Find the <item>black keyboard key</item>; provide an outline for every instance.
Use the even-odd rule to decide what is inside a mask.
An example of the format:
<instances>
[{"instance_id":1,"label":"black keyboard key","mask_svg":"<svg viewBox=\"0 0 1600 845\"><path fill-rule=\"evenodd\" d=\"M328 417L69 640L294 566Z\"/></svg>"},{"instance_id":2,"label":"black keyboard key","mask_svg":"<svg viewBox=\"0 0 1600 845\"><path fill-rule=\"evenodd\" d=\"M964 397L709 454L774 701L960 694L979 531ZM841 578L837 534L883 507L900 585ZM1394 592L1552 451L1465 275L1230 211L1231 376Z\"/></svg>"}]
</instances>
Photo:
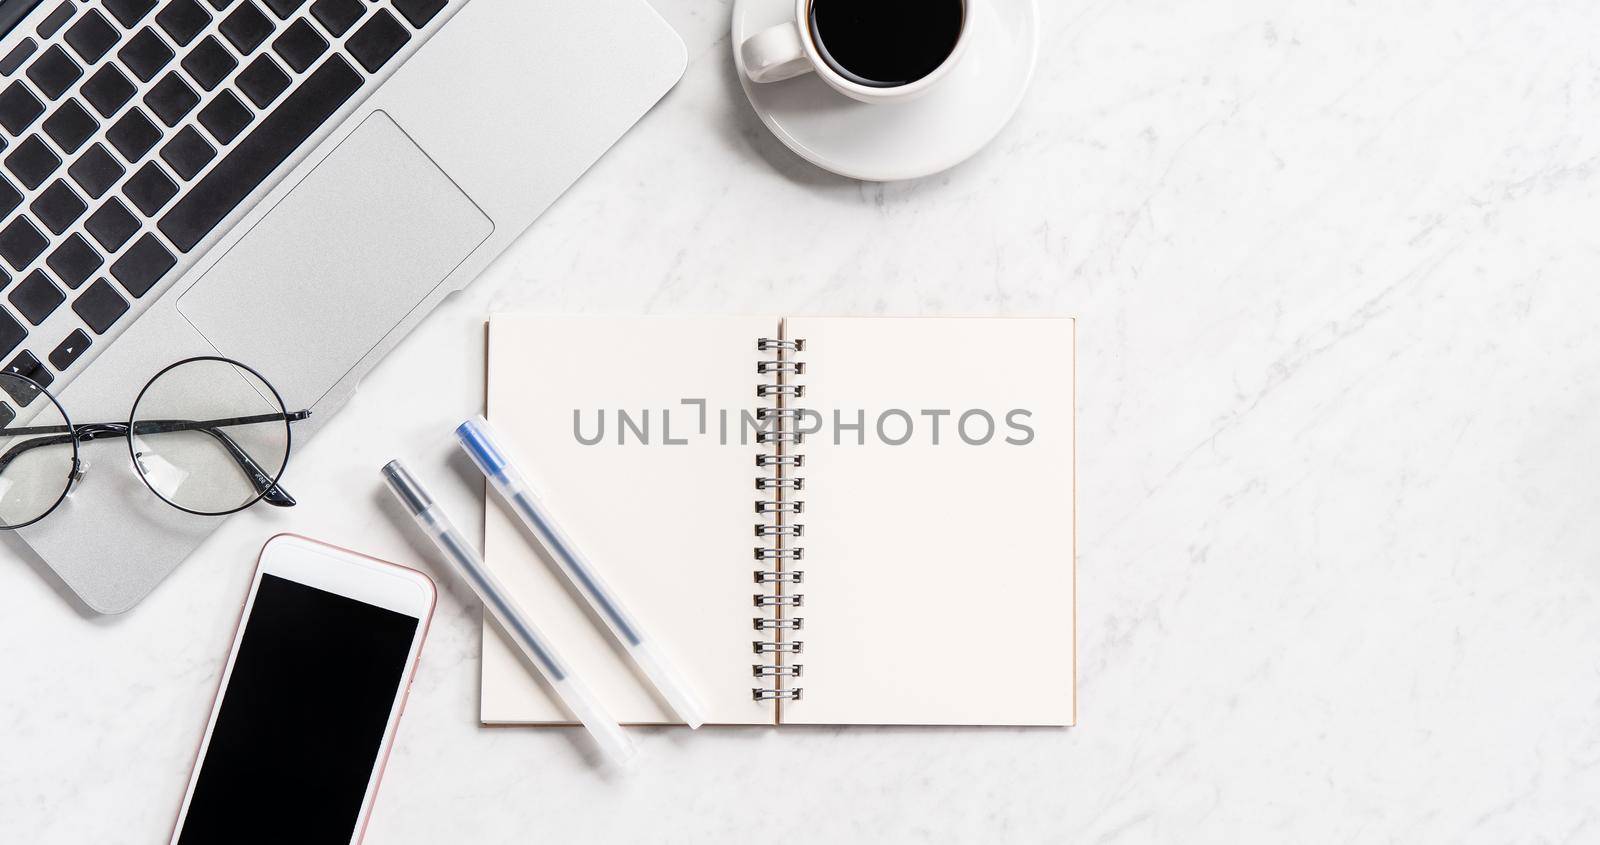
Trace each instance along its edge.
<instances>
[{"instance_id":1,"label":"black keyboard key","mask_svg":"<svg viewBox=\"0 0 1600 845\"><path fill-rule=\"evenodd\" d=\"M36 135L31 135L15 148L5 159L6 166L28 190L32 190L44 182L62 164L58 156Z\"/></svg>"},{"instance_id":2,"label":"black keyboard key","mask_svg":"<svg viewBox=\"0 0 1600 845\"><path fill-rule=\"evenodd\" d=\"M60 235L87 211L87 204L62 180L58 179L38 195L30 205L30 210L53 234Z\"/></svg>"},{"instance_id":3,"label":"black keyboard key","mask_svg":"<svg viewBox=\"0 0 1600 845\"><path fill-rule=\"evenodd\" d=\"M327 51L328 43L309 23L302 18L288 27L283 34L273 42L273 50L297 73L302 73Z\"/></svg>"},{"instance_id":4,"label":"black keyboard key","mask_svg":"<svg viewBox=\"0 0 1600 845\"><path fill-rule=\"evenodd\" d=\"M234 0L207 0L213 8L219 11L224 10L230 6Z\"/></svg>"},{"instance_id":5,"label":"black keyboard key","mask_svg":"<svg viewBox=\"0 0 1600 845\"><path fill-rule=\"evenodd\" d=\"M237 61L229 51L213 36L207 36L182 60L182 66L204 90L210 91L215 89L237 65Z\"/></svg>"},{"instance_id":6,"label":"black keyboard key","mask_svg":"<svg viewBox=\"0 0 1600 845\"><path fill-rule=\"evenodd\" d=\"M68 99L56 112L44 121L43 126L44 130L64 152L75 153L97 130L99 126L98 121L75 99Z\"/></svg>"},{"instance_id":7,"label":"black keyboard key","mask_svg":"<svg viewBox=\"0 0 1600 845\"><path fill-rule=\"evenodd\" d=\"M103 117L109 118L122 108L136 91L135 86L116 65L108 63L95 72L81 87L80 92L86 101Z\"/></svg>"},{"instance_id":8,"label":"black keyboard key","mask_svg":"<svg viewBox=\"0 0 1600 845\"><path fill-rule=\"evenodd\" d=\"M8 180L0 177L0 219L2 219L12 211L21 203L23 196Z\"/></svg>"},{"instance_id":9,"label":"black keyboard key","mask_svg":"<svg viewBox=\"0 0 1600 845\"><path fill-rule=\"evenodd\" d=\"M40 388L48 388L55 378L30 351L24 350L5 366L4 371L32 379ZM27 405L37 394L31 388L22 395L18 395L18 388L13 384L5 388L19 404Z\"/></svg>"},{"instance_id":10,"label":"black keyboard key","mask_svg":"<svg viewBox=\"0 0 1600 845\"><path fill-rule=\"evenodd\" d=\"M40 388L48 387L53 380L53 376L30 352L25 350L4 367L4 371L24 376L35 384L29 384L8 379L4 385L4 389L19 405L28 406L38 397Z\"/></svg>"},{"instance_id":11,"label":"black keyboard key","mask_svg":"<svg viewBox=\"0 0 1600 845\"><path fill-rule=\"evenodd\" d=\"M230 143L248 124L252 118L252 113L232 91L223 91L209 104L199 112L198 121L220 144Z\"/></svg>"},{"instance_id":12,"label":"black keyboard key","mask_svg":"<svg viewBox=\"0 0 1600 845\"><path fill-rule=\"evenodd\" d=\"M103 279L97 279L76 298L72 306L75 313L97 334L104 334L124 314L129 310L129 306L122 296L108 283ZM9 349L0 348L1 355Z\"/></svg>"},{"instance_id":13,"label":"black keyboard key","mask_svg":"<svg viewBox=\"0 0 1600 845\"><path fill-rule=\"evenodd\" d=\"M122 24L124 28L130 28L156 7L156 0L104 0L103 4Z\"/></svg>"},{"instance_id":14,"label":"black keyboard key","mask_svg":"<svg viewBox=\"0 0 1600 845\"><path fill-rule=\"evenodd\" d=\"M286 20L294 14L307 0L263 0L266 4L280 20Z\"/></svg>"},{"instance_id":15,"label":"black keyboard key","mask_svg":"<svg viewBox=\"0 0 1600 845\"><path fill-rule=\"evenodd\" d=\"M163 217L158 227L179 250L188 252L275 170L362 86L362 77L341 57L333 54L316 69L199 181Z\"/></svg>"},{"instance_id":16,"label":"black keyboard key","mask_svg":"<svg viewBox=\"0 0 1600 845\"><path fill-rule=\"evenodd\" d=\"M345 42L345 47L369 73L378 71L410 38L410 34L400 22L388 11L381 8Z\"/></svg>"},{"instance_id":17,"label":"black keyboard key","mask_svg":"<svg viewBox=\"0 0 1600 845\"><path fill-rule=\"evenodd\" d=\"M219 28L224 37L243 55L247 56L263 43L275 28L272 22L253 3L247 0L225 18Z\"/></svg>"},{"instance_id":18,"label":"black keyboard key","mask_svg":"<svg viewBox=\"0 0 1600 845\"><path fill-rule=\"evenodd\" d=\"M194 0L169 0L156 17L156 22L172 39L178 46L186 46L211 22L211 14Z\"/></svg>"},{"instance_id":19,"label":"black keyboard key","mask_svg":"<svg viewBox=\"0 0 1600 845\"><path fill-rule=\"evenodd\" d=\"M155 77L172 59L174 55L172 51L152 29L145 27L133 36L118 52L119 59L139 80L147 82Z\"/></svg>"},{"instance_id":20,"label":"black keyboard key","mask_svg":"<svg viewBox=\"0 0 1600 845\"><path fill-rule=\"evenodd\" d=\"M393 7L398 11L416 28L421 28L434 18L446 5L446 0L393 0Z\"/></svg>"},{"instance_id":21,"label":"black keyboard key","mask_svg":"<svg viewBox=\"0 0 1600 845\"><path fill-rule=\"evenodd\" d=\"M7 354L18 346L27 337L27 329L18 321L7 312L0 308L0 355Z\"/></svg>"},{"instance_id":22,"label":"black keyboard key","mask_svg":"<svg viewBox=\"0 0 1600 845\"><path fill-rule=\"evenodd\" d=\"M77 289L103 264L104 258L80 235L75 233L68 238L47 257L46 264L60 281L72 289Z\"/></svg>"},{"instance_id":23,"label":"black keyboard key","mask_svg":"<svg viewBox=\"0 0 1600 845\"><path fill-rule=\"evenodd\" d=\"M216 155L215 149L192 127L184 127L162 148L161 156L178 176L185 181L193 179Z\"/></svg>"},{"instance_id":24,"label":"black keyboard key","mask_svg":"<svg viewBox=\"0 0 1600 845\"><path fill-rule=\"evenodd\" d=\"M26 406L32 403L38 396L40 392L38 388L30 385L24 388L17 387L23 382L12 381L5 386L5 391L13 397L19 405ZM9 414L13 415L10 406L0 401L0 414Z\"/></svg>"},{"instance_id":25,"label":"black keyboard key","mask_svg":"<svg viewBox=\"0 0 1600 845\"><path fill-rule=\"evenodd\" d=\"M20 271L24 269L41 253L48 244L47 240L26 217L17 217L0 232L0 255L13 269Z\"/></svg>"},{"instance_id":26,"label":"black keyboard key","mask_svg":"<svg viewBox=\"0 0 1600 845\"><path fill-rule=\"evenodd\" d=\"M123 167L102 144L96 143L91 146L68 167L69 174L78 185L90 198L99 199L119 180L125 171Z\"/></svg>"},{"instance_id":27,"label":"black keyboard key","mask_svg":"<svg viewBox=\"0 0 1600 845\"><path fill-rule=\"evenodd\" d=\"M143 297L176 263L176 259L153 235L147 233L137 241L118 259L111 266L111 274L126 289L136 297Z\"/></svg>"},{"instance_id":28,"label":"black keyboard key","mask_svg":"<svg viewBox=\"0 0 1600 845\"><path fill-rule=\"evenodd\" d=\"M99 12L91 8L66 32L64 39L82 59L87 64L95 64L119 41L119 33Z\"/></svg>"},{"instance_id":29,"label":"black keyboard key","mask_svg":"<svg viewBox=\"0 0 1600 845\"><path fill-rule=\"evenodd\" d=\"M55 348L48 356L48 363L58 371L66 371L87 349L91 343L90 337L80 329L76 329Z\"/></svg>"},{"instance_id":30,"label":"black keyboard key","mask_svg":"<svg viewBox=\"0 0 1600 845\"><path fill-rule=\"evenodd\" d=\"M0 124L13 136L19 135L44 113L44 105L19 81L13 81L0 95Z\"/></svg>"},{"instance_id":31,"label":"black keyboard key","mask_svg":"<svg viewBox=\"0 0 1600 845\"><path fill-rule=\"evenodd\" d=\"M11 303L23 317L35 326L39 325L65 301L65 296L51 281L46 273L41 270L34 270L7 295Z\"/></svg>"},{"instance_id":32,"label":"black keyboard key","mask_svg":"<svg viewBox=\"0 0 1600 845\"><path fill-rule=\"evenodd\" d=\"M311 11L313 16L335 37L343 36L365 13L365 8L359 0L317 0L313 3Z\"/></svg>"},{"instance_id":33,"label":"black keyboard key","mask_svg":"<svg viewBox=\"0 0 1600 845\"><path fill-rule=\"evenodd\" d=\"M98 210L87 219L84 228L90 233L106 252L114 252L138 231L139 222L118 199L112 197Z\"/></svg>"},{"instance_id":34,"label":"black keyboard key","mask_svg":"<svg viewBox=\"0 0 1600 845\"><path fill-rule=\"evenodd\" d=\"M53 100L58 98L68 90L82 75L82 69L59 45L53 45L47 49L29 66L26 75L47 98Z\"/></svg>"},{"instance_id":35,"label":"black keyboard key","mask_svg":"<svg viewBox=\"0 0 1600 845\"><path fill-rule=\"evenodd\" d=\"M199 104L199 97L176 72L171 72L154 85L145 95L143 99L146 106L167 126L175 126L192 110Z\"/></svg>"},{"instance_id":36,"label":"black keyboard key","mask_svg":"<svg viewBox=\"0 0 1600 845\"><path fill-rule=\"evenodd\" d=\"M107 138L117 149L129 163L137 163L161 138L162 132L139 108L133 108L107 130Z\"/></svg>"},{"instance_id":37,"label":"black keyboard key","mask_svg":"<svg viewBox=\"0 0 1600 845\"><path fill-rule=\"evenodd\" d=\"M156 214L177 192L177 186L153 160L135 173L123 186L123 195L147 217Z\"/></svg>"},{"instance_id":38,"label":"black keyboard key","mask_svg":"<svg viewBox=\"0 0 1600 845\"><path fill-rule=\"evenodd\" d=\"M47 17L38 24L35 30L39 38L48 39L61 29L73 16L74 10L71 0L67 0L55 8Z\"/></svg>"},{"instance_id":39,"label":"black keyboard key","mask_svg":"<svg viewBox=\"0 0 1600 845\"><path fill-rule=\"evenodd\" d=\"M269 55L263 54L238 74L235 85L260 109L268 105L288 87L290 81L288 76L279 68Z\"/></svg>"},{"instance_id":40,"label":"black keyboard key","mask_svg":"<svg viewBox=\"0 0 1600 845\"><path fill-rule=\"evenodd\" d=\"M24 38L17 46L0 61L0 73L9 76L16 73L26 61L37 50L37 43L31 38Z\"/></svg>"},{"instance_id":41,"label":"black keyboard key","mask_svg":"<svg viewBox=\"0 0 1600 845\"><path fill-rule=\"evenodd\" d=\"M8 426L12 420L16 419L16 414L13 408L8 404L0 400L0 427ZM32 401L33 396L37 395L37 391L34 391L27 399L21 400L21 404L25 405Z\"/></svg>"}]
</instances>

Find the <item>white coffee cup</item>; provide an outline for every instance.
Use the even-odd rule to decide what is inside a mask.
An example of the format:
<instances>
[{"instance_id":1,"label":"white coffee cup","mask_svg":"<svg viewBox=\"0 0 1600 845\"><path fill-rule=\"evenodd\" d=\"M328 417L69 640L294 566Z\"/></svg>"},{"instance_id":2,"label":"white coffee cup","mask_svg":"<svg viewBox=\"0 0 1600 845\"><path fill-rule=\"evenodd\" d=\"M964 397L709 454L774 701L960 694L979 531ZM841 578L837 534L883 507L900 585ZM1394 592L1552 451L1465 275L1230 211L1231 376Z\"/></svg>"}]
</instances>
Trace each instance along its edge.
<instances>
[{"instance_id":1,"label":"white coffee cup","mask_svg":"<svg viewBox=\"0 0 1600 845\"><path fill-rule=\"evenodd\" d=\"M824 59L809 21L811 0L796 0L793 18L759 32L745 40L739 49L749 78L756 83L775 82L814 72L831 87L856 100L868 103L902 102L924 94L946 76L962 57L969 41L974 17L973 6L982 0L964 0L962 28L954 46L941 64L931 72L906 84L883 87L864 85L841 75Z\"/></svg>"}]
</instances>

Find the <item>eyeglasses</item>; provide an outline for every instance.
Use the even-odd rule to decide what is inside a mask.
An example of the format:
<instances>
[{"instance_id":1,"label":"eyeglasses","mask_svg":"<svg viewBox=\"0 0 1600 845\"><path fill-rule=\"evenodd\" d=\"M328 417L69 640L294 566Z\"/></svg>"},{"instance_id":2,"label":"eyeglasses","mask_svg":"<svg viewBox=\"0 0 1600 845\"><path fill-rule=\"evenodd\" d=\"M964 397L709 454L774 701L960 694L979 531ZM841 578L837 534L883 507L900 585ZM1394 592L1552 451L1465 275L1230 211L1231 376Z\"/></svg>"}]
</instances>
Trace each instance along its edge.
<instances>
[{"instance_id":1,"label":"eyeglasses","mask_svg":"<svg viewBox=\"0 0 1600 845\"><path fill-rule=\"evenodd\" d=\"M138 393L126 422L73 424L58 399L36 381L18 372L0 371L0 479L0 529L16 529L35 523L55 510L88 468L80 456L81 443L125 436L136 471L147 487L169 505L192 514L218 516L234 513L263 500L274 506L291 507L296 501L279 485L291 448L290 424L310 417L310 410L288 411L279 392L256 370L226 357L200 356L173 363L153 376Z\"/></svg>"}]
</instances>

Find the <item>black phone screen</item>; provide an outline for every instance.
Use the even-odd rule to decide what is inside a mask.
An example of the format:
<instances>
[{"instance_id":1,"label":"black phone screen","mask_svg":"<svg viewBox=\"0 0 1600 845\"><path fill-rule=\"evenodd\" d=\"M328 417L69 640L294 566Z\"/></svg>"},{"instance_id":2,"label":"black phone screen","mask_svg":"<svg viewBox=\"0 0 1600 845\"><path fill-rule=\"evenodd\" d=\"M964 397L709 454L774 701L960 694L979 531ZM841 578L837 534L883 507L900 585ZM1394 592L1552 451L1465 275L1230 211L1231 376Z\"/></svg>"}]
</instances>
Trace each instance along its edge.
<instances>
[{"instance_id":1,"label":"black phone screen","mask_svg":"<svg viewBox=\"0 0 1600 845\"><path fill-rule=\"evenodd\" d=\"M417 618L264 573L240 645L182 829L180 843L347 843L353 836L363 799L377 759L392 706L403 681Z\"/></svg>"}]
</instances>

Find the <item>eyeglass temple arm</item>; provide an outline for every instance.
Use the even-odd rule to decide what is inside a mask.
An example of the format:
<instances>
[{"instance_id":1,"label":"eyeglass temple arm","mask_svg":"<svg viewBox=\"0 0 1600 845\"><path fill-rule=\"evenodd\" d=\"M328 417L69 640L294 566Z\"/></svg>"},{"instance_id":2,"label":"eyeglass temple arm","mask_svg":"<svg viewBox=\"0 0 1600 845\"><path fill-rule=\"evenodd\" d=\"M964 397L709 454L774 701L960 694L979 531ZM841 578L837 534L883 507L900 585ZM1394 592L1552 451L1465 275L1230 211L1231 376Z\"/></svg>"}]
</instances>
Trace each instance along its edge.
<instances>
[{"instance_id":1,"label":"eyeglass temple arm","mask_svg":"<svg viewBox=\"0 0 1600 845\"><path fill-rule=\"evenodd\" d=\"M311 413L307 410L284 414L273 414L200 421L177 420L141 421L135 425L137 435L186 431L200 431L210 435L218 441L230 455L265 502L276 507L293 507L296 502L238 443L220 428L227 426L282 420L293 422L308 418Z\"/></svg>"},{"instance_id":2,"label":"eyeglass temple arm","mask_svg":"<svg viewBox=\"0 0 1600 845\"><path fill-rule=\"evenodd\" d=\"M29 450L46 446L70 443L75 438L70 434L60 434L55 436L37 438L19 443L13 446L0 455L0 473L4 472L11 462Z\"/></svg>"},{"instance_id":3,"label":"eyeglass temple arm","mask_svg":"<svg viewBox=\"0 0 1600 845\"><path fill-rule=\"evenodd\" d=\"M287 507L297 503L281 486L273 483L270 476L230 436L218 429L224 426L283 420L291 422L303 420L311 416L308 410L284 414L274 414L200 421L151 421L138 423L139 433L162 433L184 431L203 431L218 439L264 500L275 506ZM19 443L0 455L0 473L23 453L32 449L69 443L76 439L83 442L114 436L121 436L127 432L127 425L122 423L75 425L69 434L64 426L44 426L10 430L0 428L0 434L18 435L33 434L53 434Z\"/></svg>"},{"instance_id":4,"label":"eyeglass temple arm","mask_svg":"<svg viewBox=\"0 0 1600 845\"><path fill-rule=\"evenodd\" d=\"M297 503L287 492L273 482L271 476L265 472L253 458L238 445L236 441L220 429L205 427L198 430L210 435L217 440L230 455L252 485L262 497L262 501L277 507L292 507Z\"/></svg>"},{"instance_id":5,"label":"eyeglass temple arm","mask_svg":"<svg viewBox=\"0 0 1600 845\"><path fill-rule=\"evenodd\" d=\"M258 423L284 421L293 422L305 420L312 414L308 409L294 412L262 414L238 417L201 420L139 420L134 425L134 434L149 434L200 430ZM117 425L122 427L112 432L119 434L127 430L125 424L103 424L99 426L77 426L76 430Z\"/></svg>"}]
</instances>

